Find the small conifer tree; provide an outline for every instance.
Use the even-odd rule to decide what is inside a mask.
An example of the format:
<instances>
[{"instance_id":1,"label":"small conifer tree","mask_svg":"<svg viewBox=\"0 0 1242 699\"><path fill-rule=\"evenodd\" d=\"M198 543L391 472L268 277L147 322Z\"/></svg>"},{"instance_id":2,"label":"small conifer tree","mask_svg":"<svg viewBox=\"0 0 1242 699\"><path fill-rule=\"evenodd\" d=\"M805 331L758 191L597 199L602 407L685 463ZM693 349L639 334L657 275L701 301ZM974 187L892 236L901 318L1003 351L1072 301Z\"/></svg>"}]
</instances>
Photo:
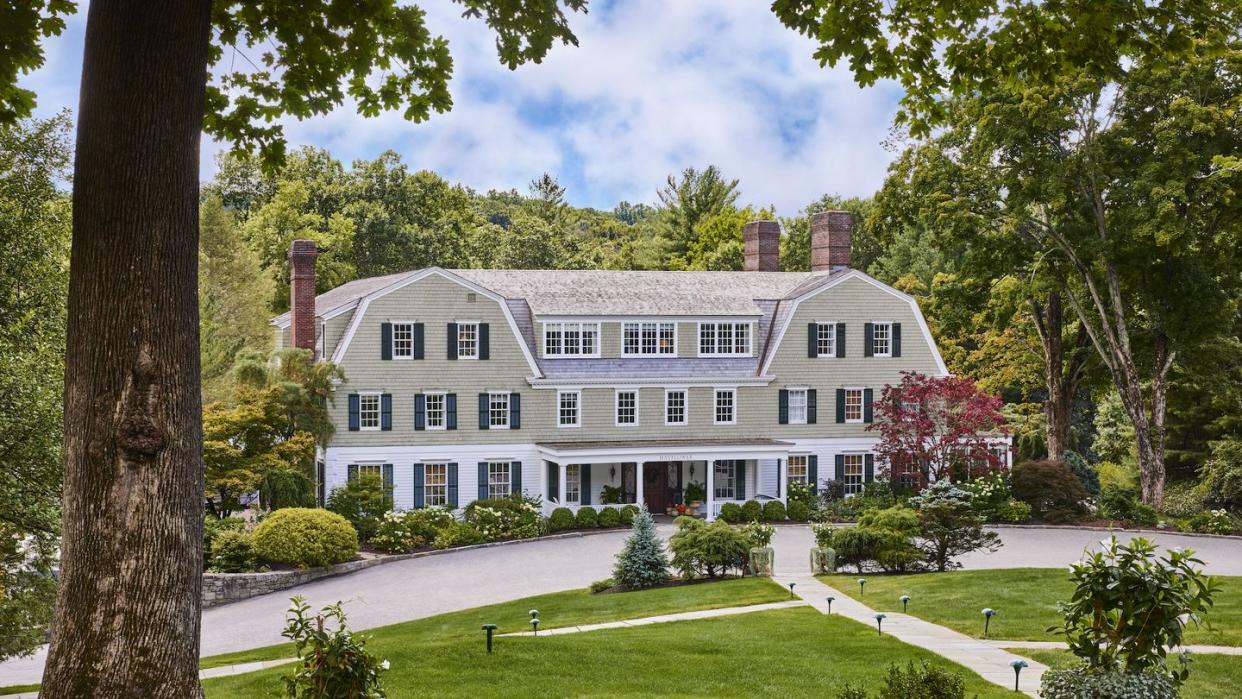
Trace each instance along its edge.
<instances>
[{"instance_id":1,"label":"small conifer tree","mask_svg":"<svg viewBox=\"0 0 1242 699\"><path fill-rule=\"evenodd\" d=\"M661 584L668 579L668 558L663 545L656 534L654 520L645 507L634 517L631 535L618 555L613 576L617 584L628 589L641 589Z\"/></svg>"}]
</instances>

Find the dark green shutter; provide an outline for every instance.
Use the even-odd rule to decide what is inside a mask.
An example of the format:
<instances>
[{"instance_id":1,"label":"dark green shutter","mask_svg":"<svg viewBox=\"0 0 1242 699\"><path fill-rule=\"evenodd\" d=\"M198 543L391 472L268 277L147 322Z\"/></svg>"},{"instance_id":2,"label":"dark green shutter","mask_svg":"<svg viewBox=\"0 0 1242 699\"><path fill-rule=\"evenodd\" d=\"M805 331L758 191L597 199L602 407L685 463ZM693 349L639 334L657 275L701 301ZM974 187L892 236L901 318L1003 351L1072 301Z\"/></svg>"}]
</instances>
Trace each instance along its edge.
<instances>
[{"instance_id":1,"label":"dark green shutter","mask_svg":"<svg viewBox=\"0 0 1242 699\"><path fill-rule=\"evenodd\" d=\"M789 391L786 389L780 389L778 395L778 420L779 424L789 424Z\"/></svg>"},{"instance_id":2,"label":"dark green shutter","mask_svg":"<svg viewBox=\"0 0 1242 699\"><path fill-rule=\"evenodd\" d=\"M891 349L893 357L901 357L901 323L893 323L891 327Z\"/></svg>"},{"instance_id":3,"label":"dark green shutter","mask_svg":"<svg viewBox=\"0 0 1242 699\"><path fill-rule=\"evenodd\" d=\"M360 431L360 404L359 395L355 393L348 394L348 431Z\"/></svg>"},{"instance_id":4,"label":"dark green shutter","mask_svg":"<svg viewBox=\"0 0 1242 699\"><path fill-rule=\"evenodd\" d=\"M392 398L391 394L381 394L381 431L390 431L392 428Z\"/></svg>"},{"instance_id":5,"label":"dark green shutter","mask_svg":"<svg viewBox=\"0 0 1242 699\"><path fill-rule=\"evenodd\" d=\"M818 494L818 456L813 454L807 456L807 481L812 493Z\"/></svg>"},{"instance_id":6,"label":"dark green shutter","mask_svg":"<svg viewBox=\"0 0 1242 699\"><path fill-rule=\"evenodd\" d=\"M393 509L394 503L393 491L394 487L393 478L393 464L383 464L381 469L385 493L385 497L388 504L389 509Z\"/></svg>"},{"instance_id":7,"label":"dark green shutter","mask_svg":"<svg viewBox=\"0 0 1242 699\"><path fill-rule=\"evenodd\" d=\"M559 502L559 464L551 462L546 462L548 490L546 497L549 502Z\"/></svg>"},{"instance_id":8,"label":"dark green shutter","mask_svg":"<svg viewBox=\"0 0 1242 699\"><path fill-rule=\"evenodd\" d=\"M451 393L445 395L445 414L446 430L457 430L457 398L456 394Z\"/></svg>"},{"instance_id":9,"label":"dark green shutter","mask_svg":"<svg viewBox=\"0 0 1242 699\"><path fill-rule=\"evenodd\" d=\"M480 323L478 326L478 357L482 360L488 360L490 357L490 348L489 323Z\"/></svg>"},{"instance_id":10,"label":"dark green shutter","mask_svg":"<svg viewBox=\"0 0 1242 699\"><path fill-rule=\"evenodd\" d=\"M520 394L515 392L509 395L509 423L510 429L520 429L521 423L521 413L520 409L521 405L521 398Z\"/></svg>"},{"instance_id":11,"label":"dark green shutter","mask_svg":"<svg viewBox=\"0 0 1242 699\"><path fill-rule=\"evenodd\" d=\"M842 388L838 388L836 391L836 423L841 424L845 423L845 397L846 391Z\"/></svg>"},{"instance_id":12,"label":"dark green shutter","mask_svg":"<svg viewBox=\"0 0 1242 699\"><path fill-rule=\"evenodd\" d=\"M808 323L808 358L816 358L818 355L818 323Z\"/></svg>"},{"instance_id":13,"label":"dark green shutter","mask_svg":"<svg viewBox=\"0 0 1242 699\"><path fill-rule=\"evenodd\" d=\"M874 324L868 321L864 326L864 357L872 357L874 353Z\"/></svg>"},{"instance_id":14,"label":"dark green shutter","mask_svg":"<svg viewBox=\"0 0 1242 699\"><path fill-rule=\"evenodd\" d=\"M358 464L349 464L347 467L347 482L351 482L357 479L358 475Z\"/></svg>"},{"instance_id":15,"label":"dark green shutter","mask_svg":"<svg viewBox=\"0 0 1242 699\"><path fill-rule=\"evenodd\" d=\"M413 359L418 360L423 360L425 356L424 327L424 323L414 323L412 337L412 351Z\"/></svg>"},{"instance_id":16,"label":"dark green shutter","mask_svg":"<svg viewBox=\"0 0 1242 699\"><path fill-rule=\"evenodd\" d=\"M426 426L426 397L423 393L415 395L414 430L424 430Z\"/></svg>"},{"instance_id":17,"label":"dark green shutter","mask_svg":"<svg viewBox=\"0 0 1242 699\"><path fill-rule=\"evenodd\" d=\"M515 461L510 463L510 490L511 494L518 494L522 493L522 462Z\"/></svg>"},{"instance_id":18,"label":"dark green shutter","mask_svg":"<svg viewBox=\"0 0 1242 699\"><path fill-rule=\"evenodd\" d=\"M874 478L874 455L868 452L864 457L864 482L867 483L873 482Z\"/></svg>"},{"instance_id":19,"label":"dark green shutter","mask_svg":"<svg viewBox=\"0 0 1242 699\"><path fill-rule=\"evenodd\" d=\"M388 322L381 323L381 360L392 360L392 324Z\"/></svg>"},{"instance_id":20,"label":"dark green shutter","mask_svg":"<svg viewBox=\"0 0 1242 699\"><path fill-rule=\"evenodd\" d=\"M484 430L489 429L489 394L485 393L478 394L479 422L479 429Z\"/></svg>"},{"instance_id":21,"label":"dark green shutter","mask_svg":"<svg viewBox=\"0 0 1242 699\"><path fill-rule=\"evenodd\" d=\"M816 424L817 420L817 393L816 389L807 389L807 424Z\"/></svg>"},{"instance_id":22,"label":"dark green shutter","mask_svg":"<svg viewBox=\"0 0 1242 699\"><path fill-rule=\"evenodd\" d=\"M746 491L745 487L746 479L746 461L734 461L735 475L735 498L741 500L746 500Z\"/></svg>"},{"instance_id":23,"label":"dark green shutter","mask_svg":"<svg viewBox=\"0 0 1242 699\"><path fill-rule=\"evenodd\" d=\"M421 508L425 506L425 464L417 463L413 465L413 504L415 508Z\"/></svg>"},{"instance_id":24,"label":"dark green shutter","mask_svg":"<svg viewBox=\"0 0 1242 699\"><path fill-rule=\"evenodd\" d=\"M457 323L447 323L447 360L454 360L458 359L457 351L458 349L458 328Z\"/></svg>"},{"instance_id":25,"label":"dark green shutter","mask_svg":"<svg viewBox=\"0 0 1242 699\"><path fill-rule=\"evenodd\" d=\"M873 422L873 389L869 388L865 388L863 392L864 414L864 422L869 423Z\"/></svg>"},{"instance_id":26,"label":"dark green shutter","mask_svg":"<svg viewBox=\"0 0 1242 699\"><path fill-rule=\"evenodd\" d=\"M447 464L447 478L448 482L447 491L447 500L449 505L453 508L457 508L459 504L458 487L458 465L455 461Z\"/></svg>"},{"instance_id":27,"label":"dark green shutter","mask_svg":"<svg viewBox=\"0 0 1242 699\"><path fill-rule=\"evenodd\" d=\"M580 505L591 505L591 464L583 464L579 466L580 472Z\"/></svg>"},{"instance_id":28,"label":"dark green shutter","mask_svg":"<svg viewBox=\"0 0 1242 699\"><path fill-rule=\"evenodd\" d=\"M846 323L837 323L835 333L836 353L836 357L843 358L846 356Z\"/></svg>"},{"instance_id":29,"label":"dark green shutter","mask_svg":"<svg viewBox=\"0 0 1242 699\"><path fill-rule=\"evenodd\" d=\"M478 500L486 500L488 496L488 462L478 462L477 466L478 468Z\"/></svg>"},{"instance_id":30,"label":"dark green shutter","mask_svg":"<svg viewBox=\"0 0 1242 699\"><path fill-rule=\"evenodd\" d=\"M844 483L844 455L842 454L835 455L834 472L834 480L840 483Z\"/></svg>"}]
</instances>

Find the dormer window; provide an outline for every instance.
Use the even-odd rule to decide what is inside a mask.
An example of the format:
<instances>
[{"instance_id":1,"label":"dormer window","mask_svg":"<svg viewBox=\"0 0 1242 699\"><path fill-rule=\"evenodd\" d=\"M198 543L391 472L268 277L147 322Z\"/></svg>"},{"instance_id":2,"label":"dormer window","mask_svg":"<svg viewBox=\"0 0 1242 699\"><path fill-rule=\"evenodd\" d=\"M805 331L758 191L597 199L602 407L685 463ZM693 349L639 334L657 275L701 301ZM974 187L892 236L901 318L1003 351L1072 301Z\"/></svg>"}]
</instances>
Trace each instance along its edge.
<instances>
[{"instance_id":1,"label":"dormer window","mask_svg":"<svg viewBox=\"0 0 1242 699\"><path fill-rule=\"evenodd\" d=\"M599 341L600 327L599 323L563 322L544 322L544 357L599 357Z\"/></svg>"},{"instance_id":2,"label":"dormer window","mask_svg":"<svg viewBox=\"0 0 1242 699\"><path fill-rule=\"evenodd\" d=\"M699 323L699 356L752 356L751 331L751 323L747 322L734 323L730 322Z\"/></svg>"},{"instance_id":3,"label":"dormer window","mask_svg":"<svg viewBox=\"0 0 1242 699\"><path fill-rule=\"evenodd\" d=\"M627 356L675 356L677 352L676 345L676 322L625 322L623 326L623 338L622 355Z\"/></svg>"}]
</instances>

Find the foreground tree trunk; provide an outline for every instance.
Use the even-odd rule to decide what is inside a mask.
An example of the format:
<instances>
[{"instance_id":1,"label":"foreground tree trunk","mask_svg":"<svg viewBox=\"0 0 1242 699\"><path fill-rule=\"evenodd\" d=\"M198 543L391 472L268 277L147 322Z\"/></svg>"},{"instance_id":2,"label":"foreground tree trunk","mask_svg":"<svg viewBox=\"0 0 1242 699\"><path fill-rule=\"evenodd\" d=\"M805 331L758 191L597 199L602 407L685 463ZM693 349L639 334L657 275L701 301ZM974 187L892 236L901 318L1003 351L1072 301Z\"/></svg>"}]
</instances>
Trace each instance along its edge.
<instances>
[{"instance_id":1,"label":"foreground tree trunk","mask_svg":"<svg viewBox=\"0 0 1242 699\"><path fill-rule=\"evenodd\" d=\"M1079 323L1074 345L1067 356L1063 337L1064 325L1064 314L1060 292L1054 291L1048 294L1046 303L1037 298L1031 298L1032 316L1043 350L1046 384L1048 395L1044 405L1048 459L1061 460L1063 453L1069 449L1069 438L1072 422L1073 405L1082 381L1086 366L1086 353L1090 340L1081 322Z\"/></svg>"},{"instance_id":2,"label":"foreground tree trunk","mask_svg":"<svg viewBox=\"0 0 1242 699\"><path fill-rule=\"evenodd\" d=\"M198 344L197 268L199 151L210 33L210 0L91 0L88 14L76 147L65 391L65 464L62 568L52 642L41 690L42 697L193 697L202 695L198 682L203 480Z\"/></svg>"}]
</instances>

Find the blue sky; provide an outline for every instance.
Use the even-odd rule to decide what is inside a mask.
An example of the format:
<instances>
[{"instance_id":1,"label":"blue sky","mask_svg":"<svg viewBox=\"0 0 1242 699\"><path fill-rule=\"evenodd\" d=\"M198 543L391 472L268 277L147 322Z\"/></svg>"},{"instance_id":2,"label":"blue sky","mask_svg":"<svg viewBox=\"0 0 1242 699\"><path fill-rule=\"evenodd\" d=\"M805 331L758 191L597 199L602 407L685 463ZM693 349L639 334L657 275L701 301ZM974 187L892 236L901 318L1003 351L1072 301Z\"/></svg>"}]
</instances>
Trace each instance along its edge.
<instances>
[{"instance_id":1,"label":"blue sky","mask_svg":"<svg viewBox=\"0 0 1242 699\"><path fill-rule=\"evenodd\" d=\"M449 179L479 189L525 187L546 170L560 179L572 204L610 209L620 200L651 203L667 175L691 166L719 165L727 176L739 179L743 203L775 207L788 216L824 193L866 195L876 190L893 155L883 147L901 90L893 83L859 89L845 68L823 69L810 57L815 45L780 25L764 2L737 0L621 0L593 4L590 14L570 17L580 46L555 48L543 63L509 71L497 62L492 35L481 22L461 19L460 6L447 2L425 3L433 30L448 38L454 58L453 111L420 124L407 123L397 113L364 120L348 104L330 115L284 126L291 145L323 146L344 161L372 157L389 148L413 168L434 170ZM47 65L21 82L39 93L39 115L76 108L85 15L84 4L64 35L47 44ZM214 173L214 157L224 146L204 139L202 167L204 178Z\"/></svg>"}]
</instances>

